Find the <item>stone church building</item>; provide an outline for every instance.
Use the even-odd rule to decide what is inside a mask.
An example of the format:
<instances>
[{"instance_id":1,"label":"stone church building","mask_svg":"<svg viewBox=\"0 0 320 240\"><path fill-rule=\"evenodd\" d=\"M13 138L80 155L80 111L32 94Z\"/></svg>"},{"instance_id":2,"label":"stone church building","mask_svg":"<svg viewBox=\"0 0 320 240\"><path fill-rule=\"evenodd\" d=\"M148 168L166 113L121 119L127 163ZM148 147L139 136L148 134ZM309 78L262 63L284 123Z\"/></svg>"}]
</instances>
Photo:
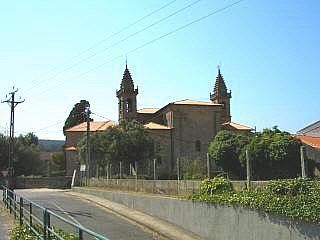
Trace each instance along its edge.
<instances>
[{"instance_id":1,"label":"stone church building","mask_svg":"<svg viewBox=\"0 0 320 240\"><path fill-rule=\"evenodd\" d=\"M231 91L228 91L222 75L219 68L217 75L213 91L209 94L211 100L207 102L187 99L168 103L160 109L156 108L147 108L137 109L137 102L138 88L135 88L134 83L127 65L126 66L120 87L116 94L118 99L119 121L124 120L135 120L142 123L150 136L155 140L158 152L160 157L161 167L171 172L175 167L177 157L185 157L191 159L206 159L209 144L218 131L222 129L246 133L250 132L252 129L243 125L237 124L232 122L230 108Z\"/></svg>"},{"instance_id":2,"label":"stone church building","mask_svg":"<svg viewBox=\"0 0 320 240\"><path fill-rule=\"evenodd\" d=\"M119 121L124 120L135 120L143 124L147 132L155 141L155 146L158 157L158 167L164 172L172 173L176 166L176 161L178 157L192 159L201 159L205 162L209 144L219 130L224 129L244 133L249 133L252 129L243 125L238 124L231 121L230 101L231 97L231 91L228 91L222 75L219 68L215 81L214 89L209 95L211 101L200 101L187 99L179 101L171 102L160 108L146 108L138 109L137 96L139 92L135 86L129 70L126 64L120 88L116 93L118 99ZM71 175L74 169L79 170L80 163L77 145L80 140L87 129L86 123L82 123L66 130L66 140L65 149L67 168L67 175ZM90 132L104 131L109 127L115 126L117 124L111 121L105 122L98 122L94 121L90 123Z\"/></svg>"}]
</instances>

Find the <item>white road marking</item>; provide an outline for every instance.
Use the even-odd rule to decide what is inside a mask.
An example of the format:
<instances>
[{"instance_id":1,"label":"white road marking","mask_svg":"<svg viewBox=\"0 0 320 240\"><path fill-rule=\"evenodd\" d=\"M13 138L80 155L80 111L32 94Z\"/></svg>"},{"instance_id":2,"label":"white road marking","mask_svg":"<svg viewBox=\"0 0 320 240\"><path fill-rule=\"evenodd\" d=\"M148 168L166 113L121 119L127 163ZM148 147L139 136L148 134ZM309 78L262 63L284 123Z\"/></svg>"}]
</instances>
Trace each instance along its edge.
<instances>
[{"instance_id":1,"label":"white road marking","mask_svg":"<svg viewBox=\"0 0 320 240\"><path fill-rule=\"evenodd\" d=\"M77 220L66 211L64 209L54 202L51 203L56 207L62 212L65 214L72 220L77 224L82 227L83 227L79 221Z\"/></svg>"}]
</instances>

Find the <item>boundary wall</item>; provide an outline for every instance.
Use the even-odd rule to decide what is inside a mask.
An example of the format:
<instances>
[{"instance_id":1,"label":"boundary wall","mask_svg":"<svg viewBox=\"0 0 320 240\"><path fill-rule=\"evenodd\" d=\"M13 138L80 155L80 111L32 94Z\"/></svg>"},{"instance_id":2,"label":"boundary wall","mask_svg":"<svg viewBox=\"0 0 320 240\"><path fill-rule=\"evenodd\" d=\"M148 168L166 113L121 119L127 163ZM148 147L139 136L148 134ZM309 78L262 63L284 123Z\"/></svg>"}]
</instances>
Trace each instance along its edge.
<instances>
[{"instance_id":1,"label":"boundary wall","mask_svg":"<svg viewBox=\"0 0 320 240\"><path fill-rule=\"evenodd\" d=\"M71 187L71 184L72 176L59 176L57 177L16 177L15 180L15 186L17 189L36 188L49 188L66 189Z\"/></svg>"},{"instance_id":2,"label":"boundary wall","mask_svg":"<svg viewBox=\"0 0 320 240\"><path fill-rule=\"evenodd\" d=\"M300 221L291 220L285 217L239 207L224 206L211 204L200 202L194 202L190 200L183 200L155 195L149 195L133 193L117 192L105 191L87 188L83 188L75 187L74 191L93 195L119 203L131 208L162 219L179 226L200 236L204 239L221 240L311 240L320 240L320 226Z\"/></svg>"},{"instance_id":3,"label":"boundary wall","mask_svg":"<svg viewBox=\"0 0 320 240\"><path fill-rule=\"evenodd\" d=\"M199 180L160 180L122 179L93 178L90 178L89 182L89 186L94 187L102 187L127 191L131 191L151 193L170 195L188 195L199 192L199 189L201 181ZM246 189L246 181L232 181L233 187L237 190ZM251 188L261 188L267 185L267 181L251 181Z\"/></svg>"}]
</instances>

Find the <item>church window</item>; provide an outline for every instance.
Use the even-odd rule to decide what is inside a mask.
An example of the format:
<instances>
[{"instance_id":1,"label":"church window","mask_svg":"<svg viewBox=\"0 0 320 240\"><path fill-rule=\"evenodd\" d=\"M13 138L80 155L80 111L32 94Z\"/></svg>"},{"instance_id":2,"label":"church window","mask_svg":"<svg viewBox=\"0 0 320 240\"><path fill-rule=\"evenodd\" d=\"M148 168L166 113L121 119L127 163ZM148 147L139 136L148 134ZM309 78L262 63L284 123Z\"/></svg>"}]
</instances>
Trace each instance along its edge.
<instances>
[{"instance_id":1,"label":"church window","mask_svg":"<svg viewBox=\"0 0 320 240\"><path fill-rule=\"evenodd\" d=\"M195 143L195 150L198 152L202 151L201 150L201 144L200 140L196 140Z\"/></svg>"},{"instance_id":2,"label":"church window","mask_svg":"<svg viewBox=\"0 0 320 240\"><path fill-rule=\"evenodd\" d=\"M128 98L126 101L126 112L132 112L132 99Z\"/></svg>"}]
</instances>

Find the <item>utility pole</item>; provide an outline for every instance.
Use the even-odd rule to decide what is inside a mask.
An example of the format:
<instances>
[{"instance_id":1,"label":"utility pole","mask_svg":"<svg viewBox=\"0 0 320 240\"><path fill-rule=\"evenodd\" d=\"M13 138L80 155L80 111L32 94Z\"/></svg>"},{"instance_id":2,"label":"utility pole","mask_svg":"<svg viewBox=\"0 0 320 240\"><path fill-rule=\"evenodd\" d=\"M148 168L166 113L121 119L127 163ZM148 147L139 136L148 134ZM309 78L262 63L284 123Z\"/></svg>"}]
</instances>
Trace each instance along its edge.
<instances>
[{"instance_id":1,"label":"utility pole","mask_svg":"<svg viewBox=\"0 0 320 240\"><path fill-rule=\"evenodd\" d=\"M24 102L26 100L15 101L15 95L18 91L18 89L14 89L14 86L12 92L9 93L10 97L9 98L6 96L7 99L1 102L4 103L8 103L11 109L10 122L10 133L9 152L8 172L8 185L7 187L11 190L15 189L14 188L13 183L14 169L13 164L15 151L14 146L14 110L17 105Z\"/></svg>"},{"instance_id":2,"label":"utility pole","mask_svg":"<svg viewBox=\"0 0 320 240\"><path fill-rule=\"evenodd\" d=\"M301 167L301 176L302 178L306 178L307 174L306 169L306 164L304 155L305 149L304 151L304 146L302 146L300 147L300 151Z\"/></svg>"},{"instance_id":3,"label":"utility pole","mask_svg":"<svg viewBox=\"0 0 320 240\"><path fill-rule=\"evenodd\" d=\"M246 184L247 182L246 186L247 184L247 190L250 190L251 182L251 161L250 156L248 150L245 151L246 155L246 177L247 179Z\"/></svg>"},{"instance_id":4,"label":"utility pole","mask_svg":"<svg viewBox=\"0 0 320 240\"><path fill-rule=\"evenodd\" d=\"M89 183L90 173L90 113L91 113L90 109L90 105L87 105L86 109L85 109L87 120L86 138L87 159L86 164L86 174L87 184Z\"/></svg>"},{"instance_id":5,"label":"utility pole","mask_svg":"<svg viewBox=\"0 0 320 240\"><path fill-rule=\"evenodd\" d=\"M209 153L207 153L207 176L209 180L211 177L210 173L211 173L210 169L211 171L210 160Z\"/></svg>"}]
</instances>

